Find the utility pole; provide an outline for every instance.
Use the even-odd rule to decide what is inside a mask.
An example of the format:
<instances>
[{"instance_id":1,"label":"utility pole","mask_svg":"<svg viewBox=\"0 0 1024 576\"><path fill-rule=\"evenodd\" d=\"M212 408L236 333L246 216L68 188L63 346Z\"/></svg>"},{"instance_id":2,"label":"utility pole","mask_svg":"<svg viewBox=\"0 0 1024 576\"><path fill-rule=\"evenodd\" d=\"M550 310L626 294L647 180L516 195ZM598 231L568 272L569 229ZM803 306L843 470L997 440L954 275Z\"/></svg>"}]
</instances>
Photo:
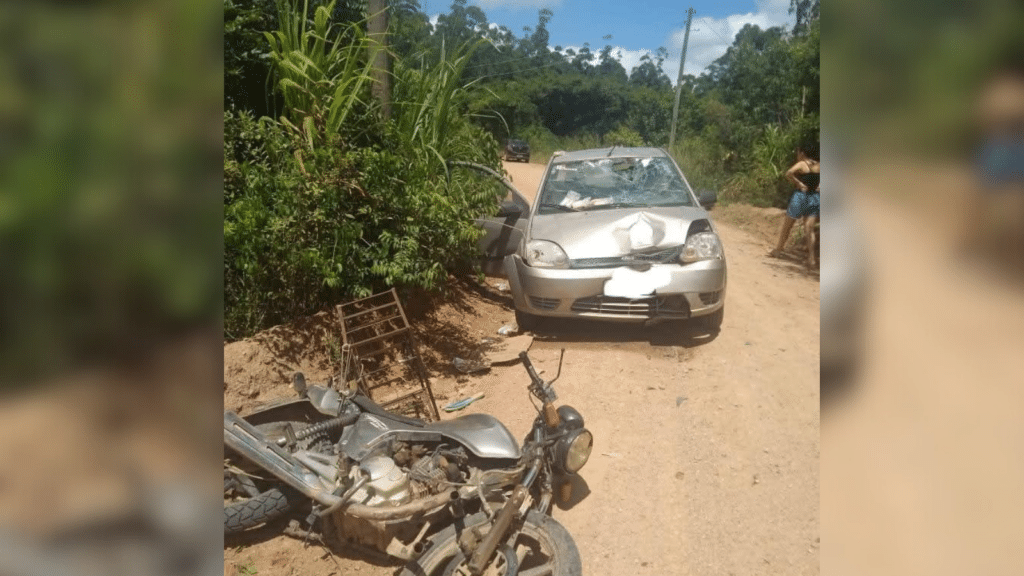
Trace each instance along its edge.
<instances>
[{"instance_id":1,"label":"utility pole","mask_svg":"<svg viewBox=\"0 0 1024 576\"><path fill-rule=\"evenodd\" d=\"M381 102L383 116L387 119L391 117L391 64L387 53L388 19L388 0L369 0L368 5L369 17L367 26L370 43L369 50L369 58L372 63L372 71L373 81L371 89L373 96Z\"/></svg>"},{"instance_id":2,"label":"utility pole","mask_svg":"<svg viewBox=\"0 0 1024 576\"><path fill-rule=\"evenodd\" d=\"M678 115L678 111L681 93L685 61L692 17L696 12L691 6L687 12L687 16L686 27L677 83L670 136L669 151L674 144Z\"/></svg>"}]
</instances>

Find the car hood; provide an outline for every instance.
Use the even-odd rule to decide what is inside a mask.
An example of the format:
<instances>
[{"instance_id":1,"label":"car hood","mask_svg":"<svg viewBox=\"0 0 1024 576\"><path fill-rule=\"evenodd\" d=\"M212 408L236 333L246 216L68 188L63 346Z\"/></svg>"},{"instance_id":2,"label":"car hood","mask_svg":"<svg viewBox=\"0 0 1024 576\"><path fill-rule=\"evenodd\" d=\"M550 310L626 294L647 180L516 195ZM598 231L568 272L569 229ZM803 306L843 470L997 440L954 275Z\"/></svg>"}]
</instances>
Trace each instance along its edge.
<instances>
[{"instance_id":1,"label":"car hood","mask_svg":"<svg viewBox=\"0 0 1024 576\"><path fill-rule=\"evenodd\" d=\"M549 240L561 246L570 259L611 257L683 245L691 221L702 219L711 220L705 210L697 207L665 207L652 208L599 209L534 216L531 223L530 239Z\"/></svg>"}]
</instances>

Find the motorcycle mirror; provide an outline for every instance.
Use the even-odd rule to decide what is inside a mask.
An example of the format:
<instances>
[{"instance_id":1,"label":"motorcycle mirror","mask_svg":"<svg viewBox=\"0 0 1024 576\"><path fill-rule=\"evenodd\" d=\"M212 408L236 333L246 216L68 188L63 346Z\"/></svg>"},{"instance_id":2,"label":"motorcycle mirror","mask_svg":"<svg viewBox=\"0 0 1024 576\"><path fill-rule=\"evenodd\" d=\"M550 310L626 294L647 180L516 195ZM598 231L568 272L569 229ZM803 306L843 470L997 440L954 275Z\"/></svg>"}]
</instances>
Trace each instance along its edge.
<instances>
[{"instance_id":1,"label":"motorcycle mirror","mask_svg":"<svg viewBox=\"0 0 1024 576\"><path fill-rule=\"evenodd\" d=\"M548 383L549 386L555 382L560 376L565 349L563 347L560 352L560 357L559 362L558 371L555 377L550 381Z\"/></svg>"},{"instance_id":2,"label":"motorcycle mirror","mask_svg":"<svg viewBox=\"0 0 1024 576\"><path fill-rule=\"evenodd\" d=\"M293 381L292 386L296 393L301 397L305 397L307 393L307 385L304 376L302 372L295 372L293 375Z\"/></svg>"}]
</instances>

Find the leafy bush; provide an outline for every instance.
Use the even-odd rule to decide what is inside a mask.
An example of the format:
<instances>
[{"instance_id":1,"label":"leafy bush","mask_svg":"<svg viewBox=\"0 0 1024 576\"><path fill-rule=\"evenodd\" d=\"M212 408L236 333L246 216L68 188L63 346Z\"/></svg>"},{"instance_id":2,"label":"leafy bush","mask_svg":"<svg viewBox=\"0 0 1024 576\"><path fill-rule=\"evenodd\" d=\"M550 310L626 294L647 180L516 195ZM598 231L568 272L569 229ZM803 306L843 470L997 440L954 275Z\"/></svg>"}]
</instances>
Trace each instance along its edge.
<instances>
[{"instance_id":1,"label":"leafy bush","mask_svg":"<svg viewBox=\"0 0 1024 576\"><path fill-rule=\"evenodd\" d=\"M285 94L286 114L280 122L230 110L225 113L224 169L225 173L225 333L229 339L245 337L262 328L317 311L348 298L365 296L392 286L436 289L443 285L450 269L470 265L481 233L473 218L496 212L498 200L493 188L477 186L462 172L447 174L445 160L468 160L498 168L497 143L483 129L470 124L460 104L465 87L458 85L461 70L472 47L464 47L423 71L396 66L394 118L386 123L379 117L369 97L368 69L361 60L365 39L354 25L332 33L327 10L317 10L314 26L307 30L303 18L281 12L282 30L271 37L279 88Z\"/></svg>"},{"instance_id":2,"label":"leafy bush","mask_svg":"<svg viewBox=\"0 0 1024 576\"><path fill-rule=\"evenodd\" d=\"M393 128L383 137L384 145L342 151L324 148L300 156L294 153L303 142L270 119L256 120L246 112L225 112L225 333L231 339L247 336L262 328L317 311L346 298L365 296L391 286L435 289L442 285L450 269L468 264L480 232L471 219L476 215L494 212L498 199L454 175L450 186L442 173L431 170L427 163L402 155L398 135ZM459 139L482 139L479 132L465 125L459 131Z\"/></svg>"},{"instance_id":3,"label":"leafy bush","mask_svg":"<svg viewBox=\"0 0 1024 576\"><path fill-rule=\"evenodd\" d=\"M604 139L606 145L613 146L641 147L646 145L642 136L635 130L621 123L616 129L605 135Z\"/></svg>"}]
</instances>

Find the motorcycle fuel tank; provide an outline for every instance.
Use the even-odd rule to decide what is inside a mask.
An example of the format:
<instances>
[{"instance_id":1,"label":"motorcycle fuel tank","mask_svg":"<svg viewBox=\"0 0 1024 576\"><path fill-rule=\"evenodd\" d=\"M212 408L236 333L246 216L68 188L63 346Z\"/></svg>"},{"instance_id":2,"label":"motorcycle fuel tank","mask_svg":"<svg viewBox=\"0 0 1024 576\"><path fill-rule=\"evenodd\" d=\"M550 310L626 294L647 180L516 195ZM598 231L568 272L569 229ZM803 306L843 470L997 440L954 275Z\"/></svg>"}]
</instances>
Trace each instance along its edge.
<instances>
[{"instance_id":1,"label":"motorcycle fuel tank","mask_svg":"<svg viewBox=\"0 0 1024 576\"><path fill-rule=\"evenodd\" d=\"M518 443L504 425L494 417L483 414L469 414L450 421L428 423L420 427L403 423L378 415L363 413L355 424L347 428L342 435L341 442L345 455L354 460L360 461L379 447L392 440L414 442L451 440L465 446L473 455L484 458L519 459L521 452Z\"/></svg>"}]
</instances>

